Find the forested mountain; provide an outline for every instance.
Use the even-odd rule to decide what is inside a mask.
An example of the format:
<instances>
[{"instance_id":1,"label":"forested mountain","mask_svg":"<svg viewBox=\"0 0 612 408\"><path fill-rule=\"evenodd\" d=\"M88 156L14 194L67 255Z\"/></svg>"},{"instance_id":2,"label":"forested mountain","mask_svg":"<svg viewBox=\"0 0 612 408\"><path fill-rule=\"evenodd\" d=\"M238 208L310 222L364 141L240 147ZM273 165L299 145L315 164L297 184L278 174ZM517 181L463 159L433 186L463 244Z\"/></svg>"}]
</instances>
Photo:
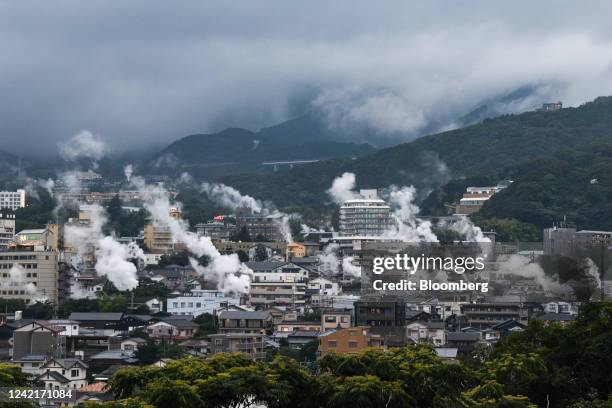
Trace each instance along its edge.
<instances>
[{"instance_id":1,"label":"forested mountain","mask_svg":"<svg viewBox=\"0 0 612 408\"><path fill-rule=\"evenodd\" d=\"M315 160L358 156L373 152L375 147L366 143L356 143L339 140L322 126L320 122L307 115L269 128L265 128L258 132L254 132L239 128L229 128L215 134L198 134L185 137L171 144L153 157L149 165L150 171L154 172L160 169L165 172L176 173L186 171L196 177L210 179L221 175L249 171L263 171L262 162L271 161L304 160Z\"/></svg>"},{"instance_id":2,"label":"forested mountain","mask_svg":"<svg viewBox=\"0 0 612 408\"><path fill-rule=\"evenodd\" d=\"M226 176L222 180L248 194L272 200L281 206L323 206L327 201L325 191L336 176L346 171L355 172L360 187L383 187L391 184L402 185L413 184L425 192L434 188L433 195L428 201L428 209L440 209L444 201L453 202L457 197L439 189L449 182L456 186L454 194L461 193L463 178L469 183L490 184L502 179L513 179L515 183L483 208L483 216L504 218L513 217L542 227L566 215L569 220L585 227L610 226L612 215L612 136L612 97L600 97L594 101L575 108L568 108L553 112L534 111L516 115L503 116L461 129L428 136L352 160L334 160L301 166L290 171L263 176L253 174Z\"/></svg>"}]
</instances>

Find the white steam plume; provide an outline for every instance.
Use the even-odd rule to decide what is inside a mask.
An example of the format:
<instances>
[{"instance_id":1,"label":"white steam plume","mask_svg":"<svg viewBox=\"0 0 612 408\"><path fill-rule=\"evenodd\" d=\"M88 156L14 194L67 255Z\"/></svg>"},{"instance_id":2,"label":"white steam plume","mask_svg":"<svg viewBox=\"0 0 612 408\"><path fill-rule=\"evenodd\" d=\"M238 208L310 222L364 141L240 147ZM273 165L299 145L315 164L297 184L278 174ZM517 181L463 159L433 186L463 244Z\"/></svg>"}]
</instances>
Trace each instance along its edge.
<instances>
[{"instance_id":1,"label":"white steam plume","mask_svg":"<svg viewBox=\"0 0 612 408\"><path fill-rule=\"evenodd\" d=\"M124 168L124 174L127 181L129 184L132 175L133 173L133 165L131 164L127 164Z\"/></svg>"},{"instance_id":2,"label":"white steam plume","mask_svg":"<svg viewBox=\"0 0 612 408\"><path fill-rule=\"evenodd\" d=\"M361 267L353 264L355 257L349 256L348 257L344 257L342 261L342 269L345 274L348 274L354 277L361 277Z\"/></svg>"},{"instance_id":3,"label":"white steam plume","mask_svg":"<svg viewBox=\"0 0 612 408\"><path fill-rule=\"evenodd\" d=\"M207 256L210 263L205 267L200 267L196 269L199 273L212 278L217 282L218 289L228 292L238 291L242 294L245 290L245 286L237 285L238 281L245 283L250 280L251 270L239 261L237 254L222 255L214 246L209 237L200 236L188 230L188 226L183 220L172 218L170 214L170 208L175 207L180 203L171 203L167 192L161 185L153 186L147 185L141 177L133 177L132 181L137 187L139 191L145 192L144 205L146 210L151 214L154 225L161 228L167 228L171 234L173 242L184 244L192 254L198 257ZM242 278L238 279L235 275Z\"/></svg>"},{"instance_id":4,"label":"white steam plume","mask_svg":"<svg viewBox=\"0 0 612 408\"><path fill-rule=\"evenodd\" d=\"M572 288L568 285L562 284L554 277L547 275L539 264L535 262L532 262L530 258L520 255L511 255L506 258L501 260L498 271L505 275L511 275L534 279L535 282L545 290L557 294L568 294L572 293Z\"/></svg>"},{"instance_id":5,"label":"white steam plume","mask_svg":"<svg viewBox=\"0 0 612 408\"><path fill-rule=\"evenodd\" d=\"M40 293L36 285L27 281L26 274L26 270L18 264L14 264L9 271L8 275L9 279L1 281L0 286L4 289L21 291L22 289L27 294L33 297L33 300L38 301L44 301L48 300L47 296Z\"/></svg>"},{"instance_id":6,"label":"white steam plume","mask_svg":"<svg viewBox=\"0 0 612 408\"><path fill-rule=\"evenodd\" d=\"M263 204L259 200L247 195L243 195L237 190L232 187L219 183L213 183L203 182L200 189L204 192L213 200L224 206L234 210L241 207L245 207L249 208L254 212L261 212L263 208Z\"/></svg>"},{"instance_id":7,"label":"white steam plume","mask_svg":"<svg viewBox=\"0 0 612 408\"><path fill-rule=\"evenodd\" d=\"M95 267L97 273L102 276L106 276L119 290L127 290L132 289L138 286L138 281L136 276L137 270L136 266L127 260L136 257L144 257L142 250L135 245L123 245L110 236L105 236L97 242L96 256L97 260Z\"/></svg>"},{"instance_id":8,"label":"white steam plume","mask_svg":"<svg viewBox=\"0 0 612 408\"><path fill-rule=\"evenodd\" d=\"M220 183L213 183L205 182L201 184L201 191L207 194L213 200L223 206L234 210L245 207L250 208L253 212L265 214L272 216L275 224L279 231L284 241L292 244L293 240L289 222L292 217L297 216L294 214L290 215L282 212L274 208L273 204L268 202L264 203L250 196L242 194L234 188Z\"/></svg>"},{"instance_id":9,"label":"white steam plume","mask_svg":"<svg viewBox=\"0 0 612 408\"><path fill-rule=\"evenodd\" d=\"M338 244L333 243L326 246L323 251L319 252L317 256L319 263L319 272L323 275L330 276L334 276L338 274L340 266L340 261L336 253L339 248Z\"/></svg>"},{"instance_id":10,"label":"white steam plume","mask_svg":"<svg viewBox=\"0 0 612 408\"><path fill-rule=\"evenodd\" d=\"M480 227L474 225L470 219L466 216L458 216L460 217L446 224L446 227L464 236L466 241L475 242L479 242L484 243L491 242L490 238L486 237L483 233Z\"/></svg>"},{"instance_id":11,"label":"white steam plume","mask_svg":"<svg viewBox=\"0 0 612 408\"><path fill-rule=\"evenodd\" d=\"M417 219L416 217L420 210L414 202L416 195L416 189L412 186L407 186L399 188L391 185L388 200L391 210L391 214L395 224L391 228L385 235L386 238L390 238L399 239L405 242L439 242L436 236L432 231L430 222Z\"/></svg>"},{"instance_id":12,"label":"white steam plume","mask_svg":"<svg viewBox=\"0 0 612 408\"><path fill-rule=\"evenodd\" d=\"M335 178L333 182L331 187L327 191L328 195L330 196L334 203L341 205L346 201L351 199L355 199L359 198L359 194L353 190L355 189L356 185L356 178L354 173L345 172L340 176Z\"/></svg>"},{"instance_id":13,"label":"white steam plume","mask_svg":"<svg viewBox=\"0 0 612 408\"><path fill-rule=\"evenodd\" d=\"M82 265L87 254L95 251L96 258L95 269L98 276L105 276L120 290L127 290L135 288L138 284L136 274L138 269L128 259L136 258L145 259L142 250L132 243L125 245L116 241L114 237L104 235L103 228L107 221L107 217L103 208L97 204L90 206L88 211L89 221L65 225L65 236L67 244L75 249L75 253L71 263L75 265Z\"/></svg>"},{"instance_id":14,"label":"white steam plume","mask_svg":"<svg viewBox=\"0 0 612 408\"><path fill-rule=\"evenodd\" d=\"M97 161L103 158L108 153L109 148L99 135L95 135L91 132L87 130L83 130L69 139L58 144L60 154L66 161L74 161L80 158L87 158L93 161Z\"/></svg>"}]
</instances>

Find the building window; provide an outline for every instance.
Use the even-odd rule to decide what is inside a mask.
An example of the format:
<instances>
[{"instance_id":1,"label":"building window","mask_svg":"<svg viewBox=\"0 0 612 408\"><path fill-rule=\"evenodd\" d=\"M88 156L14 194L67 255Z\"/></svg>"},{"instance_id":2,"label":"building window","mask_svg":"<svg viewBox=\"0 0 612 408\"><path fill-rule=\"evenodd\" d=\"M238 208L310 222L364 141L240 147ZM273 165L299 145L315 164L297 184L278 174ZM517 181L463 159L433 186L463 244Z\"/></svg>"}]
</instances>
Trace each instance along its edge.
<instances>
[{"instance_id":1,"label":"building window","mask_svg":"<svg viewBox=\"0 0 612 408\"><path fill-rule=\"evenodd\" d=\"M348 347L351 348L357 348L358 344L356 341L349 341L348 343Z\"/></svg>"},{"instance_id":2,"label":"building window","mask_svg":"<svg viewBox=\"0 0 612 408\"><path fill-rule=\"evenodd\" d=\"M333 348L335 348L337 346L337 342L335 340L332 340L328 341L328 347Z\"/></svg>"},{"instance_id":3,"label":"building window","mask_svg":"<svg viewBox=\"0 0 612 408\"><path fill-rule=\"evenodd\" d=\"M79 371L78 369L74 369L72 370L71 371L71 377L78 377L79 375Z\"/></svg>"}]
</instances>

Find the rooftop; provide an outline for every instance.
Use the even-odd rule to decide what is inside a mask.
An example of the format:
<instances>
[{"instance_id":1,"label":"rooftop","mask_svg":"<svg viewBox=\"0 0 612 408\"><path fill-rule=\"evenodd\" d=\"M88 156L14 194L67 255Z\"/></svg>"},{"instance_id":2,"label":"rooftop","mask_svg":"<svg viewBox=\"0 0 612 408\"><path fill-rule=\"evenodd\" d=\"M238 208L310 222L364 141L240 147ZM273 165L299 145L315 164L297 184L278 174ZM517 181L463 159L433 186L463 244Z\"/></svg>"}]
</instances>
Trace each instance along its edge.
<instances>
[{"instance_id":1,"label":"rooftop","mask_svg":"<svg viewBox=\"0 0 612 408\"><path fill-rule=\"evenodd\" d=\"M268 319L270 315L268 311L224 311L219 314L219 319L230 319L251 320L263 320Z\"/></svg>"}]
</instances>

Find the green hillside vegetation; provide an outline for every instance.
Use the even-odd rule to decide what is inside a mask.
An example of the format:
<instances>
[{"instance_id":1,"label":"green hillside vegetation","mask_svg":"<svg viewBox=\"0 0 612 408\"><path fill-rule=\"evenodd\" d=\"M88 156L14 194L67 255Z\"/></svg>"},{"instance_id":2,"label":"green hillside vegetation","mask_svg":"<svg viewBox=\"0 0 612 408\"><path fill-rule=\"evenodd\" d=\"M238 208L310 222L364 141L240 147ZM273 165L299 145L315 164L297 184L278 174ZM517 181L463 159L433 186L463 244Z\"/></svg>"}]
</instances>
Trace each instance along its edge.
<instances>
[{"instance_id":1,"label":"green hillside vegetation","mask_svg":"<svg viewBox=\"0 0 612 408\"><path fill-rule=\"evenodd\" d=\"M511 179L515 181L511 188L495 197L483 210L484 217L513 218L540 227L566 216L581 226L602 226L610 224L610 165L612 138L612 97L602 97L577 108L569 108L554 112L532 112L489 119L479 124L456 130L428 136L352 160L332 160L298 167L290 171L266 175L246 174L223 177L222 181L256 197L270 199L280 206L327 206L331 204L325 192L335 177L346 171L355 172L359 187L385 187L389 185L414 185L422 191L434 190L427 203L426 212L439 213L444 210L444 203L451 203L457 199L465 185L487 185L503 179ZM598 178L598 184L588 184L592 178ZM450 189L437 190L450 182ZM442 163L449 169L445 173Z\"/></svg>"},{"instance_id":2,"label":"green hillside vegetation","mask_svg":"<svg viewBox=\"0 0 612 408\"><path fill-rule=\"evenodd\" d=\"M321 125L305 119L299 120L295 119L277 126L263 129L257 133L238 128L229 128L215 134L197 134L185 137L173 143L154 156L149 166L149 172L161 171L177 174L185 170L196 177L210 179L222 175L248 171L265 171L262 162L272 161L326 159L338 157L352 157L374 152L374 147L366 143L356 143L334 140L333 135L321 129Z\"/></svg>"}]
</instances>

